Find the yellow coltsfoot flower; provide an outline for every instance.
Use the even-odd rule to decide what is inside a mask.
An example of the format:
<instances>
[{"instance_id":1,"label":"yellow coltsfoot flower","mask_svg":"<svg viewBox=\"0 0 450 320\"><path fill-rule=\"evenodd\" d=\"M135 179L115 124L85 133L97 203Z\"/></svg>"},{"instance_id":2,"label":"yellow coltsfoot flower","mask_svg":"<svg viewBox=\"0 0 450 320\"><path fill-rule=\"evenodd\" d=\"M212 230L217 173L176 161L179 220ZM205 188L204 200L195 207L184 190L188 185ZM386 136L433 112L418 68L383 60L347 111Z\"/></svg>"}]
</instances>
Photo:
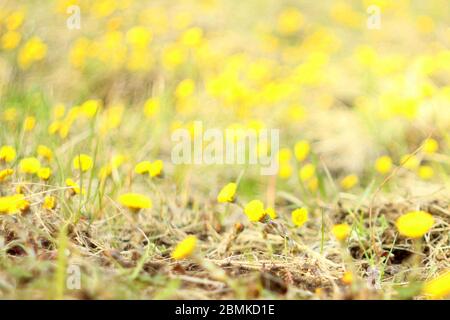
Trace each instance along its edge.
<instances>
[{"instance_id":1,"label":"yellow coltsfoot flower","mask_svg":"<svg viewBox=\"0 0 450 320\"><path fill-rule=\"evenodd\" d=\"M79 186L73 179L69 178L67 178L66 181L65 180L67 186L70 187L69 190L71 195L80 194L85 194L85 193L84 189Z\"/></svg>"},{"instance_id":2,"label":"yellow coltsfoot flower","mask_svg":"<svg viewBox=\"0 0 450 320\"><path fill-rule=\"evenodd\" d=\"M450 271L447 271L439 276L425 283L422 289L422 293L429 299L442 299L450 296Z\"/></svg>"},{"instance_id":3,"label":"yellow coltsfoot flower","mask_svg":"<svg viewBox=\"0 0 450 320\"><path fill-rule=\"evenodd\" d=\"M291 219L295 226L300 227L304 225L308 220L309 213L307 208L299 208L291 212Z\"/></svg>"},{"instance_id":4,"label":"yellow coltsfoot flower","mask_svg":"<svg viewBox=\"0 0 450 320\"><path fill-rule=\"evenodd\" d=\"M44 145L39 145L37 148L37 154L41 157L47 160L47 161L51 161L53 158L53 151L48 147Z\"/></svg>"},{"instance_id":5,"label":"yellow coltsfoot flower","mask_svg":"<svg viewBox=\"0 0 450 320\"><path fill-rule=\"evenodd\" d=\"M422 211L413 211L405 214L399 217L396 222L396 226L400 234L406 237L413 238L420 238L424 235L430 230L434 223L434 219L432 215L426 212Z\"/></svg>"},{"instance_id":6,"label":"yellow coltsfoot flower","mask_svg":"<svg viewBox=\"0 0 450 320\"><path fill-rule=\"evenodd\" d=\"M27 211L29 209L30 203L26 200L24 195L22 194L17 194L10 196L0 197L0 214L16 214L18 213Z\"/></svg>"},{"instance_id":7,"label":"yellow coltsfoot flower","mask_svg":"<svg viewBox=\"0 0 450 320\"><path fill-rule=\"evenodd\" d=\"M197 245L197 239L195 236L191 235L187 237L176 246L171 255L173 259L178 260L186 259L192 255Z\"/></svg>"},{"instance_id":8,"label":"yellow coltsfoot flower","mask_svg":"<svg viewBox=\"0 0 450 320\"><path fill-rule=\"evenodd\" d=\"M39 178L45 181L47 181L50 177L52 173L51 169L47 167L43 167L38 170L37 175Z\"/></svg>"},{"instance_id":9,"label":"yellow coltsfoot flower","mask_svg":"<svg viewBox=\"0 0 450 320\"><path fill-rule=\"evenodd\" d=\"M237 188L237 184L235 183L229 183L223 187L220 191L217 197L217 201L220 203L223 203L232 202L235 200L235 196Z\"/></svg>"},{"instance_id":10,"label":"yellow coltsfoot flower","mask_svg":"<svg viewBox=\"0 0 450 320\"><path fill-rule=\"evenodd\" d=\"M0 182L4 181L5 180L14 173L14 170L12 169L2 169L4 170L0 170Z\"/></svg>"},{"instance_id":11,"label":"yellow coltsfoot flower","mask_svg":"<svg viewBox=\"0 0 450 320\"><path fill-rule=\"evenodd\" d=\"M133 211L138 211L142 209L149 209L152 207L152 203L151 199L144 195L136 193L127 193L121 195L118 200L121 205L130 209Z\"/></svg>"},{"instance_id":12,"label":"yellow coltsfoot flower","mask_svg":"<svg viewBox=\"0 0 450 320\"><path fill-rule=\"evenodd\" d=\"M344 224L337 224L332 227L332 230L331 230L334 236L337 240L342 241L346 240L350 234L351 230L351 228L348 224L342 223Z\"/></svg>"},{"instance_id":13,"label":"yellow coltsfoot flower","mask_svg":"<svg viewBox=\"0 0 450 320\"><path fill-rule=\"evenodd\" d=\"M356 186L359 182L359 180L358 176L354 174L350 174L350 175L345 176L340 182L341 187L345 190L350 190Z\"/></svg>"},{"instance_id":14,"label":"yellow coltsfoot flower","mask_svg":"<svg viewBox=\"0 0 450 320\"><path fill-rule=\"evenodd\" d=\"M384 175L390 173L392 169L393 165L392 159L388 156L383 156L379 158L378 158L375 163L375 169L380 173Z\"/></svg>"},{"instance_id":15,"label":"yellow coltsfoot flower","mask_svg":"<svg viewBox=\"0 0 450 320\"><path fill-rule=\"evenodd\" d=\"M0 162L4 162L9 163L15 160L17 153L16 155L16 150L11 146L9 146L5 145L7 146L2 146L0 149Z\"/></svg>"},{"instance_id":16,"label":"yellow coltsfoot flower","mask_svg":"<svg viewBox=\"0 0 450 320\"><path fill-rule=\"evenodd\" d=\"M41 167L40 161L37 158L33 157L28 157L30 158L25 158L20 161L19 164L19 168L20 172L27 174L36 174Z\"/></svg>"},{"instance_id":17,"label":"yellow coltsfoot flower","mask_svg":"<svg viewBox=\"0 0 450 320\"><path fill-rule=\"evenodd\" d=\"M259 200L253 200L246 204L244 208L244 212L248 218L251 222L259 222L263 220L265 218L266 214L266 209L265 211L264 204Z\"/></svg>"},{"instance_id":18,"label":"yellow coltsfoot flower","mask_svg":"<svg viewBox=\"0 0 450 320\"><path fill-rule=\"evenodd\" d=\"M43 208L48 210L52 210L56 208L56 198L53 196L46 196L42 205Z\"/></svg>"},{"instance_id":19,"label":"yellow coltsfoot flower","mask_svg":"<svg viewBox=\"0 0 450 320\"><path fill-rule=\"evenodd\" d=\"M309 142L305 140L301 140L296 143L294 147L294 152L296 159L300 162L304 161L308 156L311 148Z\"/></svg>"},{"instance_id":20,"label":"yellow coltsfoot flower","mask_svg":"<svg viewBox=\"0 0 450 320\"><path fill-rule=\"evenodd\" d=\"M73 168L76 170L80 170L83 172L85 172L93 168L93 161L91 157L89 155L85 154L80 154L73 159Z\"/></svg>"}]
</instances>

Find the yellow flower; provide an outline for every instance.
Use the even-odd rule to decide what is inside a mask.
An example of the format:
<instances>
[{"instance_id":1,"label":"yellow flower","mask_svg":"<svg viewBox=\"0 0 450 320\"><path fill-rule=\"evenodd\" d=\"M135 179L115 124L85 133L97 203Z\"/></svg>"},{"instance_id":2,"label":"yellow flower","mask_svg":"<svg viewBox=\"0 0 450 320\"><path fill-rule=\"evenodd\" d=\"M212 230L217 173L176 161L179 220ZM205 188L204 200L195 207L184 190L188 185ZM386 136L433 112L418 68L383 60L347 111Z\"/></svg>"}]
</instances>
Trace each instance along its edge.
<instances>
[{"instance_id":1,"label":"yellow flower","mask_svg":"<svg viewBox=\"0 0 450 320\"><path fill-rule=\"evenodd\" d=\"M422 291L424 295L431 299L438 299L445 298L450 295L450 271L447 271L439 276L425 283L423 287Z\"/></svg>"},{"instance_id":2,"label":"yellow flower","mask_svg":"<svg viewBox=\"0 0 450 320\"><path fill-rule=\"evenodd\" d=\"M48 161L51 161L53 157L53 153L51 149L48 147L44 145L39 145L37 148L37 154L43 158L44 158Z\"/></svg>"},{"instance_id":3,"label":"yellow flower","mask_svg":"<svg viewBox=\"0 0 450 320\"><path fill-rule=\"evenodd\" d=\"M76 170L80 170L83 172L85 172L93 168L93 161L91 157L88 155L84 154L80 154L73 159L73 168Z\"/></svg>"},{"instance_id":4,"label":"yellow flower","mask_svg":"<svg viewBox=\"0 0 450 320\"><path fill-rule=\"evenodd\" d=\"M16 120L17 116L17 111L15 108L11 107L5 110L2 115L4 120L7 122L13 122Z\"/></svg>"},{"instance_id":5,"label":"yellow flower","mask_svg":"<svg viewBox=\"0 0 450 320\"><path fill-rule=\"evenodd\" d=\"M18 64L22 69L26 69L34 62L44 59L47 53L47 44L43 43L41 39L37 37L32 37L34 38L29 39L20 50L18 56Z\"/></svg>"},{"instance_id":6,"label":"yellow flower","mask_svg":"<svg viewBox=\"0 0 450 320\"><path fill-rule=\"evenodd\" d=\"M434 139L430 138L426 140L423 145L423 151L427 154L432 154L436 153L439 149L439 143Z\"/></svg>"},{"instance_id":7,"label":"yellow flower","mask_svg":"<svg viewBox=\"0 0 450 320\"><path fill-rule=\"evenodd\" d=\"M36 124L36 118L32 116L29 116L25 118L24 123L24 130L25 132L29 132L33 130Z\"/></svg>"},{"instance_id":8,"label":"yellow flower","mask_svg":"<svg viewBox=\"0 0 450 320\"><path fill-rule=\"evenodd\" d=\"M419 177L424 180L429 180L433 178L434 176L434 170L431 166L425 165L419 167L418 172Z\"/></svg>"},{"instance_id":9,"label":"yellow flower","mask_svg":"<svg viewBox=\"0 0 450 320\"><path fill-rule=\"evenodd\" d=\"M52 173L51 169L47 167L43 167L38 170L37 174L39 178L45 181L49 179Z\"/></svg>"},{"instance_id":10,"label":"yellow flower","mask_svg":"<svg viewBox=\"0 0 450 320\"><path fill-rule=\"evenodd\" d=\"M95 100L91 99L92 100L88 100L81 105L81 109L80 109L82 114L89 118L93 118L97 113L101 105L99 100Z\"/></svg>"},{"instance_id":11,"label":"yellow flower","mask_svg":"<svg viewBox=\"0 0 450 320\"><path fill-rule=\"evenodd\" d=\"M247 215L248 219L252 222L258 222L263 220L266 215L266 212L264 208L264 204L259 200L253 200L251 201L245 205L244 209L244 213Z\"/></svg>"},{"instance_id":12,"label":"yellow flower","mask_svg":"<svg viewBox=\"0 0 450 320\"><path fill-rule=\"evenodd\" d=\"M292 222L293 222L295 226L300 227L304 225L308 220L308 209L306 208L299 208L293 211L292 210L291 216Z\"/></svg>"},{"instance_id":13,"label":"yellow flower","mask_svg":"<svg viewBox=\"0 0 450 320\"><path fill-rule=\"evenodd\" d=\"M189 236L188 236L177 245L174 250L173 250L171 255L173 259L177 260L181 260L190 257L193 253L196 247L197 243L197 239L195 236L191 235Z\"/></svg>"},{"instance_id":14,"label":"yellow flower","mask_svg":"<svg viewBox=\"0 0 450 320\"><path fill-rule=\"evenodd\" d=\"M53 116L55 120L58 120L63 118L65 114L66 109L64 104L58 103L60 104L56 104L53 108Z\"/></svg>"},{"instance_id":15,"label":"yellow flower","mask_svg":"<svg viewBox=\"0 0 450 320\"><path fill-rule=\"evenodd\" d=\"M141 26L136 26L130 29L129 29L126 35L126 39L129 44L136 48L142 49L146 48L151 41L152 39L152 34L150 30L145 27Z\"/></svg>"},{"instance_id":16,"label":"yellow flower","mask_svg":"<svg viewBox=\"0 0 450 320\"><path fill-rule=\"evenodd\" d=\"M4 170L0 170L0 182L5 181L7 177L11 176L14 172L14 170L12 169L2 169Z\"/></svg>"},{"instance_id":17,"label":"yellow flower","mask_svg":"<svg viewBox=\"0 0 450 320\"><path fill-rule=\"evenodd\" d=\"M140 174L145 174L149 172L151 166L151 162L149 161L142 161L137 164L134 169L135 173Z\"/></svg>"},{"instance_id":18,"label":"yellow flower","mask_svg":"<svg viewBox=\"0 0 450 320\"><path fill-rule=\"evenodd\" d=\"M300 162L305 160L308 156L310 152L310 147L311 149L309 142L305 140L303 140L297 142L294 147L294 153L297 160L300 161Z\"/></svg>"},{"instance_id":19,"label":"yellow flower","mask_svg":"<svg viewBox=\"0 0 450 320\"><path fill-rule=\"evenodd\" d=\"M145 115L149 118L152 118L159 112L160 108L160 99L158 98L150 98L145 102L144 107L144 111Z\"/></svg>"},{"instance_id":20,"label":"yellow flower","mask_svg":"<svg viewBox=\"0 0 450 320\"><path fill-rule=\"evenodd\" d=\"M293 168L289 163L280 163L279 165L278 176L282 179L287 179L291 177L292 176Z\"/></svg>"},{"instance_id":21,"label":"yellow flower","mask_svg":"<svg viewBox=\"0 0 450 320\"><path fill-rule=\"evenodd\" d=\"M185 79L179 83L175 91L175 94L178 99L184 99L188 98L193 95L195 88L195 84L193 80L191 79Z\"/></svg>"},{"instance_id":22,"label":"yellow flower","mask_svg":"<svg viewBox=\"0 0 450 320\"><path fill-rule=\"evenodd\" d=\"M376 160L375 167L375 168L378 172L382 174L386 174L390 172L392 170L393 162L392 164L392 159L388 156L382 156Z\"/></svg>"},{"instance_id":23,"label":"yellow flower","mask_svg":"<svg viewBox=\"0 0 450 320\"><path fill-rule=\"evenodd\" d=\"M357 175L353 174L345 176L341 181L340 184L343 189L348 190L352 189L354 187L359 183L359 179Z\"/></svg>"},{"instance_id":24,"label":"yellow flower","mask_svg":"<svg viewBox=\"0 0 450 320\"><path fill-rule=\"evenodd\" d=\"M350 285L353 283L353 275L350 271L346 271L342 277L341 280L343 284Z\"/></svg>"},{"instance_id":25,"label":"yellow flower","mask_svg":"<svg viewBox=\"0 0 450 320\"><path fill-rule=\"evenodd\" d=\"M316 169L314 165L312 164L306 164L306 165L302 167L299 171L299 176L302 182L306 182L315 177Z\"/></svg>"},{"instance_id":26,"label":"yellow flower","mask_svg":"<svg viewBox=\"0 0 450 320\"><path fill-rule=\"evenodd\" d=\"M6 28L11 31L11 30L15 30L19 28L23 23L25 18L25 12L22 10L18 10L11 13L11 14L6 17L5 22Z\"/></svg>"},{"instance_id":27,"label":"yellow flower","mask_svg":"<svg viewBox=\"0 0 450 320\"><path fill-rule=\"evenodd\" d=\"M25 158L20 161L19 166L19 170L23 173L29 174L33 174L37 173L41 166L40 162L37 158L33 157L28 157L30 158Z\"/></svg>"},{"instance_id":28,"label":"yellow flower","mask_svg":"<svg viewBox=\"0 0 450 320\"><path fill-rule=\"evenodd\" d=\"M48 210L52 210L56 208L56 198L52 196L46 196L44 199L43 205L42 206L43 208Z\"/></svg>"},{"instance_id":29,"label":"yellow flower","mask_svg":"<svg viewBox=\"0 0 450 320\"><path fill-rule=\"evenodd\" d=\"M162 175L164 165L162 160L157 160L152 163L151 164L149 170L149 176L152 177L158 177Z\"/></svg>"},{"instance_id":30,"label":"yellow flower","mask_svg":"<svg viewBox=\"0 0 450 320\"><path fill-rule=\"evenodd\" d=\"M7 214L15 214L21 212L23 212L29 209L29 203L25 198L23 194L16 194L12 196L0 197L0 213Z\"/></svg>"},{"instance_id":31,"label":"yellow flower","mask_svg":"<svg viewBox=\"0 0 450 320\"><path fill-rule=\"evenodd\" d=\"M279 164L287 163L291 160L292 154L291 150L288 148L281 148L278 152L277 156Z\"/></svg>"},{"instance_id":32,"label":"yellow flower","mask_svg":"<svg viewBox=\"0 0 450 320\"><path fill-rule=\"evenodd\" d=\"M201 43L203 35L203 31L202 29L197 27L193 27L185 31L181 38L181 40L182 44L189 47L193 47L197 46Z\"/></svg>"},{"instance_id":33,"label":"yellow flower","mask_svg":"<svg viewBox=\"0 0 450 320\"><path fill-rule=\"evenodd\" d=\"M67 186L71 188L69 189L71 193L72 194L85 194L84 188L83 190L76 182L74 182L72 178L67 178L66 181L65 180Z\"/></svg>"},{"instance_id":34,"label":"yellow flower","mask_svg":"<svg viewBox=\"0 0 450 320\"><path fill-rule=\"evenodd\" d=\"M332 230L331 230L336 239L340 241L344 241L350 234L351 230L351 227L347 224L343 223L345 224L337 224L332 227Z\"/></svg>"},{"instance_id":35,"label":"yellow flower","mask_svg":"<svg viewBox=\"0 0 450 320\"><path fill-rule=\"evenodd\" d=\"M119 202L124 206L134 211L137 211L141 209L148 209L152 207L152 200L144 195L136 193L127 193L122 195L119 198Z\"/></svg>"},{"instance_id":36,"label":"yellow flower","mask_svg":"<svg viewBox=\"0 0 450 320\"><path fill-rule=\"evenodd\" d=\"M407 154L402 157L400 162L403 167L408 169L411 170L415 170L419 167L420 163L420 160L414 155Z\"/></svg>"},{"instance_id":37,"label":"yellow flower","mask_svg":"<svg viewBox=\"0 0 450 320\"><path fill-rule=\"evenodd\" d=\"M299 10L295 8L287 8L279 14L277 26L278 30L281 34L288 35L293 33L298 32L303 25L304 24L304 20L303 16Z\"/></svg>"},{"instance_id":38,"label":"yellow flower","mask_svg":"<svg viewBox=\"0 0 450 320\"><path fill-rule=\"evenodd\" d=\"M2 47L5 50L10 50L14 49L19 45L21 38L21 34L18 32L12 31L8 31L3 35L1 39Z\"/></svg>"},{"instance_id":39,"label":"yellow flower","mask_svg":"<svg viewBox=\"0 0 450 320\"><path fill-rule=\"evenodd\" d=\"M270 207L269 207L267 208L266 209L266 215L267 215L272 219L276 219L278 217L276 212L275 212L274 208Z\"/></svg>"},{"instance_id":40,"label":"yellow flower","mask_svg":"<svg viewBox=\"0 0 450 320\"><path fill-rule=\"evenodd\" d=\"M16 156L16 152L14 148L11 146L4 146L0 148L0 161L3 161L9 163L15 160Z\"/></svg>"},{"instance_id":41,"label":"yellow flower","mask_svg":"<svg viewBox=\"0 0 450 320\"><path fill-rule=\"evenodd\" d=\"M220 203L232 202L234 201L237 188L237 184L235 183L229 183L223 187L220 191L217 197L217 201Z\"/></svg>"},{"instance_id":42,"label":"yellow flower","mask_svg":"<svg viewBox=\"0 0 450 320\"><path fill-rule=\"evenodd\" d=\"M432 215L426 212L422 211L413 211L415 212L410 212L401 216L397 219L396 224L398 230L400 234L406 237L413 238L420 238L430 230L434 223L434 219Z\"/></svg>"}]
</instances>

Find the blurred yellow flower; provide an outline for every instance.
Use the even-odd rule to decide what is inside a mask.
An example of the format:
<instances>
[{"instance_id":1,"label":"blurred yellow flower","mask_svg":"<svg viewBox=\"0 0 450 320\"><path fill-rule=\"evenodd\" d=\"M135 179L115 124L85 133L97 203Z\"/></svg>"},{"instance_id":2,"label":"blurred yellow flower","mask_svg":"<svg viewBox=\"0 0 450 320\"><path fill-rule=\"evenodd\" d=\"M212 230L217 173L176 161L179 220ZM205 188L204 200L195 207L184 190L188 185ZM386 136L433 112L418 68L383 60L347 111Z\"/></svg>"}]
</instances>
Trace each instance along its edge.
<instances>
[{"instance_id":1,"label":"blurred yellow flower","mask_svg":"<svg viewBox=\"0 0 450 320\"><path fill-rule=\"evenodd\" d=\"M345 224L337 224L332 227L332 230L331 230L335 238L340 241L344 241L349 236L351 231L351 227L347 224L343 223Z\"/></svg>"},{"instance_id":2,"label":"blurred yellow flower","mask_svg":"<svg viewBox=\"0 0 450 320\"><path fill-rule=\"evenodd\" d=\"M340 183L341 187L345 190L349 190L353 188L359 183L359 179L357 175L355 174L351 174L346 176L340 181Z\"/></svg>"},{"instance_id":3,"label":"blurred yellow flower","mask_svg":"<svg viewBox=\"0 0 450 320\"><path fill-rule=\"evenodd\" d=\"M24 123L24 130L27 132L29 132L33 130L36 124L36 118L32 116L29 116L25 118Z\"/></svg>"},{"instance_id":4,"label":"blurred yellow flower","mask_svg":"<svg viewBox=\"0 0 450 320\"><path fill-rule=\"evenodd\" d=\"M0 214L14 214L18 213L23 212L29 209L30 203L26 200L24 195L22 194L17 194L10 196L0 197Z\"/></svg>"},{"instance_id":5,"label":"blurred yellow flower","mask_svg":"<svg viewBox=\"0 0 450 320\"><path fill-rule=\"evenodd\" d=\"M446 271L437 277L425 283L422 289L423 294L430 299L440 299L448 297L450 294L450 271Z\"/></svg>"},{"instance_id":6,"label":"blurred yellow flower","mask_svg":"<svg viewBox=\"0 0 450 320\"><path fill-rule=\"evenodd\" d=\"M189 47L195 47L199 45L201 43L203 35L203 31L202 29L197 27L193 27L185 31L182 36L181 39L182 44Z\"/></svg>"},{"instance_id":7,"label":"blurred yellow flower","mask_svg":"<svg viewBox=\"0 0 450 320\"><path fill-rule=\"evenodd\" d=\"M193 95L195 88L195 84L193 80L191 79L186 79L182 81L181 81L176 88L175 92L175 96L179 99L185 99Z\"/></svg>"},{"instance_id":8,"label":"blurred yellow flower","mask_svg":"<svg viewBox=\"0 0 450 320\"><path fill-rule=\"evenodd\" d=\"M152 118L158 114L160 110L160 99L156 97L152 97L154 98L150 98L145 102L144 107L144 111L145 115L149 118Z\"/></svg>"},{"instance_id":9,"label":"blurred yellow flower","mask_svg":"<svg viewBox=\"0 0 450 320\"><path fill-rule=\"evenodd\" d=\"M41 179L45 181L49 179L52 173L51 169L47 167L42 167L38 170L37 175L37 176Z\"/></svg>"},{"instance_id":10,"label":"blurred yellow flower","mask_svg":"<svg viewBox=\"0 0 450 320\"><path fill-rule=\"evenodd\" d=\"M69 189L72 194L85 194L85 190L78 185L73 179L69 178L67 178L66 181L65 180L67 186L70 187Z\"/></svg>"},{"instance_id":11,"label":"blurred yellow flower","mask_svg":"<svg viewBox=\"0 0 450 320\"><path fill-rule=\"evenodd\" d=\"M0 170L0 182L4 181L5 180L14 173L14 170L12 169L2 169L4 170Z\"/></svg>"},{"instance_id":12,"label":"blurred yellow flower","mask_svg":"<svg viewBox=\"0 0 450 320\"><path fill-rule=\"evenodd\" d=\"M294 152L296 159L300 162L304 161L308 156L311 148L309 142L305 140L301 140L296 143L294 147Z\"/></svg>"},{"instance_id":13,"label":"blurred yellow flower","mask_svg":"<svg viewBox=\"0 0 450 320\"><path fill-rule=\"evenodd\" d=\"M379 173L384 174L391 172L392 168L393 165L392 160L389 156L383 156L379 158L378 158L375 163L375 168Z\"/></svg>"},{"instance_id":14,"label":"blurred yellow flower","mask_svg":"<svg viewBox=\"0 0 450 320\"><path fill-rule=\"evenodd\" d=\"M298 9L294 8L288 8L283 10L278 17L277 27L279 32L282 34L287 35L297 32L300 30L304 23L304 18L302 14Z\"/></svg>"},{"instance_id":15,"label":"blurred yellow flower","mask_svg":"<svg viewBox=\"0 0 450 320\"><path fill-rule=\"evenodd\" d=\"M196 248L197 244L197 239L195 236L191 235L189 236L188 236L178 244L172 252L171 257L175 260L180 260L185 259L191 256Z\"/></svg>"},{"instance_id":16,"label":"blurred yellow flower","mask_svg":"<svg viewBox=\"0 0 450 320\"><path fill-rule=\"evenodd\" d=\"M423 151L427 154L432 154L436 153L439 149L439 145L438 141L432 138L428 138L430 139L426 139L423 145Z\"/></svg>"},{"instance_id":17,"label":"blurred yellow flower","mask_svg":"<svg viewBox=\"0 0 450 320\"><path fill-rule=\"evenodd\" d=\"M161 176L163 172L164 164L162 160L157 160L153 162L152 162L149 169L149 176L152 177L157 177Z\"/></svg>"},{"instance_id":18,"label":"blurred yellow flower","mask_svg":"<svg viewBox=\"0 0 450 320\"><path fill-rule=\"evenodd\" d=\"M258 222L262 221L265 217L266 216L266 212L264 208L264 204L259 200L253 200L246 204L244 208L244 212L248 218L251 222Z\"/></svg>"},{"instance_id":19,"label":"blurred yellow flower","mask_svg":"<svg viewBox=\"0 0 450 320\"><path fill-rule=\"evenodd\" d=\"M7 146L2 146L0 149L0 162L4 162L9 163L15 160L16 156L16 150L11 146L5 145Z\"/></svg>"},{"instance_id":20,"label":"blurred yellow flower","mask_svg":"<svg viewBox=\"0 0 450 320\"><path fill-rule=\"evenodd\" d=\"M302 182L306 182L310 180L315 177L316 171L316 169L314 165L310 163L303 166L299 171L299 177Z\"/></svg>"},{"instance_id":21,"label":"blurred yellow flower","mask_svg":"<svg viewBox=\"0 0 450 320\"><path fill-rule=\"evenodd\" d=\"M18 32L12 31L8 31L2 36L1 40L2 48L5 50L11 50L16 48L19 44L21 40L21 34Z\"/></svg>"},{"instance_id":22,"label":"blurred yellow flower","mask_svg":"<svg viewBox=\"0 0 450 320\"><path fill-rule=\"evenodd\" d=\"M147 28L142 26L136 26L130 29L129 29L126 35L126 39L129 44L136 48L142 49L147 47L151 41L152 39L152 35L151 31Z\"/></svg>"},{"instance_id":23,"label":"blurred yellow flower","mask_svg":"<svg viewBox=\"0 0 450 320\"><path fill-rule=\"evenodd\" d=\"M270 207L266 208L266 214L272 219L276 219L278 216L276 212L273 207Z\"/></svg>"},{"instance_id":24,"label":"blurred yellow flower","mask_svg":"<svg viewBox=\"0 0 450 320\"><path fill-rule=\"evenodd\" d=\"M408 155L404 155L401 159L400 162L403 167L410 170L415 170L419 167L420 163L420 160L415 155L407 154Z\"/></svg>"},{"instance_id":25,"label":"blurred yellow flower","mask_svg":"<svg viewBox=\"0 0 450 320\"><path fill-rule=\"evenodd\" d=\"M33 157L28 157L30 158L25 158L20 161L19 164L19 168L20 172L28 174L36 174L40 168L41 166L40 162L37 158Z\"/></svg>"},{"instance_id":26,"label":"blurred yellow flower","mask_svg":"<svg viewBox=\"0 0 450 320\"><path fill-rule=\"evenodd\" d=\"M434 223L434 219L432 215L426 212L422 211L413 211L405 214L399 217L396 222L396 226L400 234L406 237L413 238L420 238L430 230Z\"/></svg>"},{"instance_id":27,"label":"blurred yellow flower","mask_svg":"<svg viewBox=\"0 0 450 320\"><path fill-rule=\"evenodd\" d=\"M419 167L418 172L419 177L424 180L429 180L433 178L435 173L434 174L434 170L431 166L425 165L423 165Z\"/></svg>"},{"instance_id":28,"label":"blurred yellow flower","mask_svg":"<svg viewBox=\"0 0 450 320\"><path fill-rule=\"evenodd\" d=\"M308 214L309 216L308 209L306 208L299 208L292 211L291 215L291 219L295 226L300 227L304 225L308 220Z\"/></svg>"},{"instance_id":29,"label":"blurred yellow flower","mask_svg":"<svg viewBox=\"0 0 450 320\"><path fill-rule=\"evenodd\" d=\"M81 109L80 109L82 114L89 118L93 118L97 113L101 105L99 100L95 100L91 99L86 101L81 105Z\"/></svg>"},{"instance_id":30,"label":"blurred yellow flower","mask_svg":"<svg viewBox=\"0 0 450 320\"><path fill-rule=\"evenodd\" d=\"M27 69L34 62L44 59L47 53L47 45L38 37L33 37L27 41L22 47L19 52L18 57L18 62L19 66L23 69Z\"/></svg>"},{"instance_id":31,"label":"blurred yellow flower","mask_svg":"<svg viewBox=\"0 0 450 320\"><path fill-rule=\"evenodd\" d=\"M289 163L285 163L283 162L279 164L278 175L281 179L287 179L291 177L293 172L293 168Z\"/></svg>"},{"instance_id":32,"label":"blurred yellow flower","mask_svg":"<svg viewBox=\"0 0 450 320\"><path fill-rule=\"evenodd\" d=\"M47 161L51 161L53 158L53 151L48 147L44 145L38 145L37 150L37 154L41 157L47 160Z\"/></svg>"},{"instance_id":33,"label":"blurred yellow flower","mask_svg":"<svg viewBox=\"0 0 450 320\"><path fill-rule=\"evenodd\" d=\"M56 198L52 196L45 196L42 206L43 208L48 210L52 210L56 208Z\"/></svg>"},{"instance_id":34,"label":"blurred yellow flower","mask_svg":"<svg viewBox=\"0 0 450 320\"><path fill-rule=\"evenodd\" d=\"M18 29L23 23L25 18L25 14L24 10L18 10L13 12L5 18L5 25L7 29L11 31L14 30Z\"/></svg>"},{"instance_id":35,"label":"blurred yellow flower","mask_svg":"<svg viewBox=\"0 0 450 320\"><path fill-rule=\"evenodd\" d=\"M342 283L347 285L351 285L352 284L354 279L353 280L353 276L352 272L348 271L346 271L343 275L341 279Z\"/></svg>"},{"instance_id":36,"label":"blurred yellow flower","mask_svg":"<svg viewBox=\"0 0 450 320\"><path fill-rule=\"evenodd\" d=\"M217 201L220 203L232 202L234 201L237 188L237 184L235 183L229 183L223 187L220 191L217 197Z\"/></svg>"},{"instance_id":37,"label":"blurred yellow flower","mask_svg":"<svg viewBox=\"0 0 450 320\"><path fill-rule=\"evenodd\" d=\"M132 210L133 211L138 211L142 209L149 209L152 207L152 203L151 199L144 195L136 193L125 193L127 194L122 194L118 199L120 204Z\"/></svg>"},{"instance_id":38,"label":"blurred yellow flower","mask_svg":"<svg viewBox=\"0 0 450 320\"><path fill-rule=\"evenodd\" d=\"M80 154L74 158L73 161L73 168L76 170L80 170L83 172L85 172L93 168L93 161L91 157L89 155L85 154Z\"/></svg>"}]
</instances>

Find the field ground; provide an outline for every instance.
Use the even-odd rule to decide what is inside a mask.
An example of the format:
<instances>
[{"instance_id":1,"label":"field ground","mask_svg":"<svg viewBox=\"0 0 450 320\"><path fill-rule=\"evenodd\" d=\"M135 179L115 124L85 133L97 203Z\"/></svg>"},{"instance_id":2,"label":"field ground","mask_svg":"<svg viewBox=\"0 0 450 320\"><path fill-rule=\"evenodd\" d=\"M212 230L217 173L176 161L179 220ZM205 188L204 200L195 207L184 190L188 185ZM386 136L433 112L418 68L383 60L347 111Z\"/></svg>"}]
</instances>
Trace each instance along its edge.
<instances>
[{"instance_id":1,"label":"field ground","mask_svg":"<svg viewBox=\"0 0 450 320\"><path fill-rule=\"evenodd\" d=\"M287 1L265 0L231 1L219 0L151 1L82 0L28 1L3 1L0 7L0 298L9 299L406 299L447 298L450 290L450 34L447 0L419 1ZM246 130L280 129L280 151L272 150L269 141L258 141L258 152L271 152L280 164L276 176L260 175L260 165L178 164L173 163L171 133L184 128L195 138L194 121L201 121L205 128L229 129L237 141ZM379 28L370 28L365 21L380 18Z\"/></svg>"}]
</instances>

